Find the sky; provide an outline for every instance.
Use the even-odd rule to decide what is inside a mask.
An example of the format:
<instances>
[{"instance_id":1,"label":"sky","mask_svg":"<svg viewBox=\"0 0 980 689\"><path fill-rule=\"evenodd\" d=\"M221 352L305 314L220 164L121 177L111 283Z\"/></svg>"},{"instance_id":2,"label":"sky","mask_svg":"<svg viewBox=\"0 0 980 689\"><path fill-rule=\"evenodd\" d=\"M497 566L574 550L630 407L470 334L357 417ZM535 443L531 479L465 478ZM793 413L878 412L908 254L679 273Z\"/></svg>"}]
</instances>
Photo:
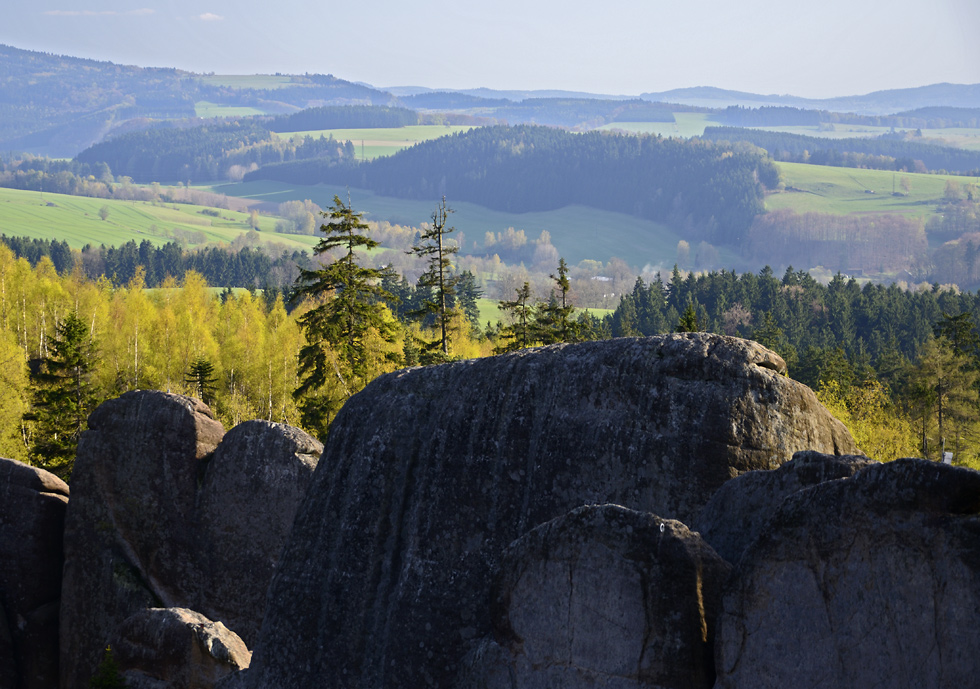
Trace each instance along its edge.
<instances>
[{"instance_id":1,"label":"sky","mask_svg":"<svg viewBox=\"0 0 980 689\"><path fill-rule=\"evenodd\" d=\"M709 86L755 93L823 98L942 83L980 84L980 0L823 0L804 3L793 0L601 0L498 0L492 3L443 0L322 0L318 2L238 0L42 0L8 3L0 29L0 42L14 47L143 66L166 67L221 74L323 73L380 87L423 86L431 88L558 89L613 95L630 95L696 86Z\"/></svg>"}]
</instances>

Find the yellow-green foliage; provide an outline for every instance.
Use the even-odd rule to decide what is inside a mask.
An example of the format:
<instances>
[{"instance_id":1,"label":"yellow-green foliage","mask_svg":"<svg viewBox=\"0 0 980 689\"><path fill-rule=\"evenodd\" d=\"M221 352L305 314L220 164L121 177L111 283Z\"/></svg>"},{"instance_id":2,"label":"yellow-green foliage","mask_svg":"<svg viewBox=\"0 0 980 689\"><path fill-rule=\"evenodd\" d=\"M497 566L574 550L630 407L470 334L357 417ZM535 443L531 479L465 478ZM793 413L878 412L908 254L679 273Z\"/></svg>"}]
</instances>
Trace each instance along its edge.
<instances>
[{"instance_id":1,"label":"yellow-green foliage","mask_svg":"<svg viewBox=\"0 0 980 689\"><path fill-rule=\"evenodd\" d=\"M816 396L827 409L848 428L860 448L867 456L882 461L888 461L901 457L917 456L916 436L912 425L889 400L887 392L880 382L872 381L860 386L856 385L845 390L837 381L828 381L821 384Z\"/></svg>"},{"instance_id":2,"label":"yellow-green foliage","mask_svg":"<svg viewBox=\"0 0 980 689\"><path fill-rule=\"evenodd\" d=\"M218 377L212 410L227 427L254 418L297 424L299 420L292 394L297 384L296 356L303 339L294 314L288 316L280 296L268 307L262 298L243 291L222 303L199 274L190 271L180 285L172 281L161 289L145 290L141 272L126 287L114 287L106 280L92 282L77 272L60 277L46 257L33 269L25 259L16 259L6 246L0 247L0 455L25 460L34 428L21 419L30 402L27 362L45 356L54 331L67 314L75 310L87 325L98 351L91 378L99 399L108 399L133 389L159 389L182 394L194 393L186 378L191 362L203 356L213 364Z\"/></svg>"}]
</instances>

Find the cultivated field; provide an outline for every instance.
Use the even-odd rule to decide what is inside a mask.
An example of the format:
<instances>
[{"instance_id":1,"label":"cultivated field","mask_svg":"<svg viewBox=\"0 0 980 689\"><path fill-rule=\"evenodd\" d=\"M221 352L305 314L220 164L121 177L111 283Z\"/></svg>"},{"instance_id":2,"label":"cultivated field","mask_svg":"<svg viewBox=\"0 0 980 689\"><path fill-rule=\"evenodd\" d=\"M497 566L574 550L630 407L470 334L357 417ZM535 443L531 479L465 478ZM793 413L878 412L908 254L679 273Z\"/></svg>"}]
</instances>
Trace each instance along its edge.
<instances>
[{"instance_id":1,"label":"cultivated field","mask_svg":"<svg viewBox=\"0 0 980 689\"><path fill-rule=\"evenodd\" d=\"M274 75L207 75L198 77L199 81L212 86L221 86L239 89L275 89L308 83L302 76Z\"/></svg>"},{"instance_id":2,"label":"cultivated field","mask_svg":"<svg viewBox=\"0 0 980 689\"><path fill-rule=\"evenodd\" d=\"M338 129L280 133L276 135L284 139L302 138L308 135L315 138L331 136L338 141L352 141L358 159L370 159L391 154L419 142L433 139L459 132L468 131L472 126L426 125L416 125L398 128L356 129Z\"/></svg>"},{"instance_id":3,"label":"cultivated field","mask_svg":"<svg viewBox=\"0 0 980 689\"><path fill-rule=\"evenodd\" d=\"M936 213L936 205L943 195L947 180L954 180L961 184L975 184L978 180L974 178L949 175L936 175L822 166L797 163L777 163L787 190L767 196L766 206L770 209L789 208L799 213L818 212L844 215L854 213L897 213L926 218ZM908 195L904 195L901 186L903 178L908 180L910 186Z\"/></svg>"},{"instance_id":4,"label":"cultivated field","mask_svg":"<svg viewBox=\"0 0 980 689\"><path fill-rule=\"evenodd\" d=\"M183 236L190 246L212 242L228 243L249 230L248 214L218 209L219 218L201 214L205 207L190 205L153 204L148 202L111 200L24 191L0 188L0 233L16 236L63 240L74 248L81 248L87 244L117 246L132 240L139 242L146 239L158 246L173 240L174 235ZM309 250L317 241L317 237L280 234L273 232L277 218L260 216L260 241L284 245L291 250ZM99 211L104 205L109 211L105 221L100 218Z\"/></svg>"},{"instance_id":5,"label":"cultivated field","mask_svg":"<svg viewBox=\"0 0 980 689\"><path fill-rule=\"evenodd\" d=\"M710 119L711 115L707 113L678 112L674 114L675 122L619 122L603 125L599 130L612 131L622 131L635 134L656 134L665 137L690 138L694 136L701 136L706 126L716 126L720 124Z\"/></svg>"}]
</instances>

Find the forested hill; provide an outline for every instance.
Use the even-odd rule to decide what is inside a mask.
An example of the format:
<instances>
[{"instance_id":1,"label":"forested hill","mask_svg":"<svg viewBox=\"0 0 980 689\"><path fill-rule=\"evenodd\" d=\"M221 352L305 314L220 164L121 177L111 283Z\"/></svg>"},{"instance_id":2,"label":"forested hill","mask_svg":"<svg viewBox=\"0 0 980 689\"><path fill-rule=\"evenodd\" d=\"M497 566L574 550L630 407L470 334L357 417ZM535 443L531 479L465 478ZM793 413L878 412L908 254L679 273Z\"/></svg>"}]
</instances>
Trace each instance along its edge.
<instances>
[{"instance_id":1,"label":"forested hill","mask_svg":"<svg viewBox=\"0 0 980 689\"><path fill-rule=\"evenodd\" d=\"M702 138L714 141L744 141L765 149L776 159L839 166L853 165L854 155L864 156L862 166L901 170L922 171L923 165L926 170L975 175L980 168L980 152L928 144L902 138L856 138L836 139L813 137L787 133L729 127L706 127ZM877 157L890 159L879 164L870 164L866 157Z\"/></svg>"},{"instance_id":2,"label":"forested hill","mask_svg":"<svg viewBox=\"0 0 980 689\"><path fill-rule=\"evenodd\" d=\"M431 201L445 195L451 202L466 201L508 212L546 211L576 204L635 215L683 228L691 236L718 243L736 243L756 215L763 210L764 185L771 188L778 183L778 173L773 162L760 153L702 141L686 141L648 136L622 136L598 132L579 134L544 127L524 126L510 128L498 126L480 128L422 143L388 157L365 163L332 166L313 160L264 167L246 176L246 180L265 179L307 184L322 182L368 189L382 195Z\"/></svg>"}]
</instances>

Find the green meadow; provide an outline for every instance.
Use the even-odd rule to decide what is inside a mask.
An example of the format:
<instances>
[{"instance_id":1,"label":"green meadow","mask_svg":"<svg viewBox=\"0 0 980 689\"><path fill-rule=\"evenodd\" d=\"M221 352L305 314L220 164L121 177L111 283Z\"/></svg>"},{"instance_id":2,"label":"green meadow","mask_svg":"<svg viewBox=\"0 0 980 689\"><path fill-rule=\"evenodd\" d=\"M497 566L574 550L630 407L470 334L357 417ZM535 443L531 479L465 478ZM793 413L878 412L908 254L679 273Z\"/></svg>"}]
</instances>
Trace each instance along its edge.
<instances>
[{"instance_id":1,"label":"green meadow","mask_svg":"<svg viewBox=\"0 0 980 689\"><path fill-rule=\"evenodd\" d=\"M679 236L665 225L624 214L599 210L582 206L571 206L550 211L518 214L491 210L478 205L449 199L449 205L456 211L449 219L463 237L463 253L469 253L483 246L485 232L500 232L510 227L525 231L530 241L536 239L546 230L559 253L572 265L586 259L606 261L615 256L637 267L664 265L668 268L674 264ZM215 185L207 189L216 193L271 203L309 199L326 209L331 204L335 195L347 200L348 188L326 185L305 186L265 181ZM415 226L428 221L437 203L437 199L427 202L380 196L362 189L349 189L351 202L355 210L364 213L367 220L384 221L407 226ZM738 259L723 248L720 255L727 265Z\"/></svg>"},{"instance_id":2,"label":"green meadow","mask_svg":"<svg viewBox=\"0 0 980 689\"><path fill-rule=\"evenodd\" d=\"M12 236L26 236L35 238L64 240L74 248L81 248L87 244L121 245L133 239L138 243L145 239L159 246L172 240L173 230L179 230L203 241L199 242L189 241L190 245L214 242L229 243L250 229L247 214L227 210L207 209L202 206L161 204L139 201L110 200L0 188L0 232ZM276 217L259 216L260 241L284 245L291 250L309 250L317 241L317 237L280 234L274 232ZM109 210L105 221L100 218L99 211L104 206ZM203 210L217 210L219 217L202 214Z\"/></svg>"},{"instance_id":3,"label":"green meadow","mask_svg":"<svg viewBox=\"0 0 980 689\"><path fill-rule=\"evenodd\" d=\"M217 104L206 101L197 101L195 105L196 116L203 118L230 117L242 117L268 114L265 111L251 107L237 106L229 106Z\"/></svg>"},{"instance_id":4,"label":"green meadow","mask_svg":"<svg viewBox=\"0 0 980 689\"><path fill-rule=\"evenodd\" d=\"M689 138L702 135L706 126L716 126L720 124L710 119L711 115L707 113L678 112L674 114L675 122L619 122L603 125L599 130L610 131L623 131L634 134L650 134L659 135L664 137Z\"/></svg>"},{"instance_id":5,"label":"green meadow","mask_svg":"<svg viewBox=\"0 0 980 689\"><path fill-rule=\"evenodd\" d=\"M472 126L427 125L416 125L399 128L355 129L335 129L280 133L276 135L283 139L302 138L309 135L314 138L331 137L339 141L351 141L355 147L355 152L358 159L370 159L391 154L420 142L437 138L459 132L468 131Z\"/></svg>"},{"instance_id":6,"label":"green meadow","mask_svg":"<svg viewBox=\"0 0 980 689\"><path fill-rule=\"evenodd\" d=\"M893 172L889 171L834 167L782 162L777 163L786 187L785 191L774 193L767 197L766 204L769 209L789 208L799 213L816 212L844 215L854 213L900 213L925 219L936 213L936 205L943 196L947 180L954 180L961 184L976 184L977 178L959 176ZM909 191L906 196L901 186L903 178L909 181Z\"/></svg>"},{"instance_id":7,"label":"green meadow","mask_svg":"<svg viewBox=\"0 0 980 689\"><path fill-rule=\"evenodd\" d=\"M279 75L206 75L197 77L200 81L208 85L234 88L239 89L274 89L307 83L303 77L298 77Z\"/></svg>"}]
</instances>

